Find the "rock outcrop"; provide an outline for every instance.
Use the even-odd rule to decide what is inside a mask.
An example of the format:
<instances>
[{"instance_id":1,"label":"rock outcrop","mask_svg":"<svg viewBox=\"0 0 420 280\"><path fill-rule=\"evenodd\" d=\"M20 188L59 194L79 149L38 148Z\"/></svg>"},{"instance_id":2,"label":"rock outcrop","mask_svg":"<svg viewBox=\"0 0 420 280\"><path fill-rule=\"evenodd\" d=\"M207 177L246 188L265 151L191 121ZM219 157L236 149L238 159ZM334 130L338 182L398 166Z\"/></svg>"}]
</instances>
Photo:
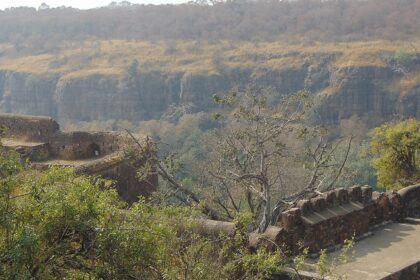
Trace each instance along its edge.
<instances>
[{"instance_id":1,"label":"rock outcrop","mask_svg":"<svg viewBox=\"0 0 420 280\"><path fill-rule=\"evenodd\" d=\"M67 121L82 121L120 119L135 121L160 118L171 105L193 104L196 111L210 110L214 106L212 94L224 92L236 87L252 84L273 88L281 94L288 94L305 88L317 96L318 122L335 124L352 116L365 117L375 124L391 119L396 115L404 117L420 117L420 85L415 85L403 91L394 86L404 78L402 74L394 70L391 65L338 67L334 62L337 56L333 54L306 55L300 54L295 57L302 63L278 68L224 68L216 73L174 73L158 71L136 73L134 76L96 74L72 77L56 75L36 75L10 71L0 71L0 111L14 113L44 115Z\"/></svg>"}]
</instances>

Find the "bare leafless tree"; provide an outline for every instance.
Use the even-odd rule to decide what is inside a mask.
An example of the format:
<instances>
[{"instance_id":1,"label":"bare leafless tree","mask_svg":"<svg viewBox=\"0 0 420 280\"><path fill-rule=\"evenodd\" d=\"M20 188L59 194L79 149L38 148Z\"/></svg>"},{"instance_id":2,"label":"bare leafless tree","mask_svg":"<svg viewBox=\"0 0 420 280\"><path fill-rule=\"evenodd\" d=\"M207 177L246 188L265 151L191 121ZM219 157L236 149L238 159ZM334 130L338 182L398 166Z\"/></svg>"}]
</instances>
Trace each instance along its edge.
<instances>
[{"instance_id":1,"label":"bare leafless tree","mask_svg":"<svg viewBox=\"0 0 420 280\"><path fill-rule=\"evenodd\" d=\"M216 101L232 108L225 128L218 132L215 143L210 151L210 158L206 164L207 181L215 191L209 196L230 219L239 211L251 211L258 222L258 228L260 232L264 232L268 225L277 221L279 214L284 207L309 194L332 187L342 172L347 156L333 174L329 171L332 157L337 147L341 145L343 140L333 145L327 139L319 130L305 125L305 118L311 106L311 99L309 93L304 91L291 96L281 97L279 102L272 102L274 93L267 89L251 88L242 93L235 93L223 98L216 97ZM301 177L305 179L297 181L300 186L289 180L287 172L302 172ZM303 169L297 166L300 162L310 166ZM296 146L301 150L306 147L306 153L297 150L292 147ZM312 139L315 135L319 135L318 143ZM347 155L351 144L351 139L348 144ZM287 186L289 191L284 191ZM295 144L300 141L300 145Z\"/></svg>"},{"instance_id":2,"label":"bare leafless tree","mask_svg":"<svg viewBox=\"0 0 420 280\"><path fill-rule=\"evenodd\" d=\"M302 198L326 189L332 188L341 174L349 153L352 138L348 141L345 158L337 165L330 163L336 149L346 141L341 140L333 144L329 142L323 130L305 124L305 118L312 105L310 93L303 91L293 95L280 97L270 89L250 88L243 92L235 92L221 97L215 96L215 101L226 108L215 116L223 123L223 128L218 130L206 140L207 158L202 164L203 185L199 195L179 183L175 175L171 172L172 160L156 158L153 163L157 172L168 184L170 190L167 194L173 195L185 204L198 203L203 204L203 212L214 218L232 220L238 212L249 211L253 214L256 228L261 232L265 231L269 224L277 222L279 215L284 208ZM137 145L145 151L138 140ZM295 180L290 177L300 178Z\"/></svg>"}]
</instances>

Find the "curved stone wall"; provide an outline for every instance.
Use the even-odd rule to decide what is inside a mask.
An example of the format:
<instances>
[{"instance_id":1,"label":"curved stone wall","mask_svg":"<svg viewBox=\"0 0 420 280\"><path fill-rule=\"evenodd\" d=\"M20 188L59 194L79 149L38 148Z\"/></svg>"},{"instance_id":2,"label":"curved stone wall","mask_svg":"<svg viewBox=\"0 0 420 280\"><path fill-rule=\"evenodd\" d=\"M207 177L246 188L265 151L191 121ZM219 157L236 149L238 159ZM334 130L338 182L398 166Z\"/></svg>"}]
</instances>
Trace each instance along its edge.
<instances>
[{"instance_id":1,"label":"curved stone wall","mask_svg":"<svg viewBox=\"0 0 420 280\"><path fill-rule=\"evenodd\" d=\"M123 156L124 147L134 147L134 141L126 134L115 132L64 132L60 131L58 123L52 118L15 115L9 114L0 114L0 126L6 129L2 137L7 138L7 148L16 150L24 157L31 159L33 168L40 169L45 169L52 166L73 167L79 174L100 175L105 178L115 180L119 196L130 203L136 201L140 195L148 196L157 188L157 175L152 175L140 182L137 177L137 170ZM38 154L37 150L42 150L42 157L36 156L24 156ZM147 146L148 140L143 140Z\"/></svg>"},{"instance_id":2,"label":"curved stone wall","mask_svg":"<svg viewBox=\"0 0 420 280\"><path fill-rule=\"evenodd\" d=\"M52 118L46 117L24 116L11 114L6 114L0 113L0 127L4 129L4 133L3 137L19 138L20 139L30 141L45 141L55 134L60 131L58 123L54 120Z\"/></svg>"},{"instance_id":3,"label":"curved stone wall","mask_svg":"<svg viewBox=\"0 0 420 280\"><path fill-rule=\"evenodd\" d=\"M404 209L404 213L406 216L419 218L420 216L420 184L415 185L404 188L397 192L400 195L401 199Z\"/></svg>"}]
</instances>

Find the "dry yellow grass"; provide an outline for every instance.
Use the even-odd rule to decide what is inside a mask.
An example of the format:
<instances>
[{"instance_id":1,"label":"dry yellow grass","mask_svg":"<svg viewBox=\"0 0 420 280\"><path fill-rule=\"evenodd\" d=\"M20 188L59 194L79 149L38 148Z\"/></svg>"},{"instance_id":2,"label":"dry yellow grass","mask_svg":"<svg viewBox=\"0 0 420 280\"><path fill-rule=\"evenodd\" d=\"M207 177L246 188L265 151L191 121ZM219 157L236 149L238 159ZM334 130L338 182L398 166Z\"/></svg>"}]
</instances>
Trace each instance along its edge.
<instances>
[{"instance_id":1,"label":"dry yellow grass","mask_svg":"<svg viewBox=\"0 0 420 280\"><path fill-rule=\"evenodd\" d=\"M280 69L301 67L305 59L309 59L315 54L336 54L337 58L333 64L334 67L370 66L382 67L386 66L381 56L385 53L392 54L396 52L413 52L414 48L420 49L420 42L405 42L373 41L367 42L333 43L292 44L284 42L261 42L257 43L221 41L216 43L197 42L193 41L161 42L112 40L108 41L86 41L82 43L68 43L61 45L59 53L11 57L6 55L0 56L0 69L39 74L59 74L69 79L97 74L114 75L120 75L137 58L141 72L162 71L170 73L182 72L193 73L216 73L222 68L267 68ZM0 50L11 49L10 45L0 45Z\"/></svg>"},{"instance_id":2,"label":"dry yellow grass","mask_svg":"<svg viewBox=\"0 0 420 280\"><path fill-rule=\"evenodd\" d=\"M304 62L301 57L294 56L290 56L288 57L276 58L267 60L263 65L267 68L272 69L278 70L281 69L298 69L302 67L304 63Z\"/></svg>"}]
</instances>

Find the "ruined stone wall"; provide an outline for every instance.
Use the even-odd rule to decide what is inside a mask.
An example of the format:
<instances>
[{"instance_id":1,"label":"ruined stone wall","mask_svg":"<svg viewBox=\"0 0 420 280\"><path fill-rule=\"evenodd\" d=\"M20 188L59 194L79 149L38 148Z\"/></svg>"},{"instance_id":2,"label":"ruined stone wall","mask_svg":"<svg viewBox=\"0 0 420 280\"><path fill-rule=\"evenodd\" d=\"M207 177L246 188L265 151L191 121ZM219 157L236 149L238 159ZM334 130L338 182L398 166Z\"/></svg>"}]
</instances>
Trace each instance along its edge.
<instances>
[{"instance_id":1,"label":"ruined stone wall","mask_svg":"<svg viewBox=\"0 0 420 280\"><path fill-rule=\"evenodd\" d=\"M55 134L59 132L59 126L57 122L51 118L47 117L24 116L11 114L6 114L0 113L0 127L5 128L3 137L11 137L18 138L23 140L32 141L45 141Z\"/></svg>"},{"instance_id":2,"label":"ruined stone wall","mask_svg":"<svg viewBox=\"0 0 420 280\"><path fill-rule=\"evenodd\" d=\"M137 201L139 196L148 197L150 196L152 192L156 191L156 187L158 184L158 179L157 174L149 176L147 179L140 181L139 180L136 175L136 170L126 161L120 161L118 164L110 168L108 168L96 173L96 174L109 179L115 180L118 193L121 198L126 201L131 203Z\"/></svg>"},{"instance_id":3,"label":"ruined stone wall","mask_svg":"<svg viewBox=\"0 0 420 280\"><path fill-rule=\"evenodd\" d=\"M31 160L33 168L42 170L54 166L74 167L79 174L100 175L105 178L115 180L118 193L125 201L132 202L137 200L140 195L148 196L157 188L157 175L153 175L146 179L140 181L137 177L137 170L123 157L123 152L126 147L135 147L134 142L128 135L116 132L61 132L58 123L50 118L14 115L8 114L0 114L0 126L5 127L6 131L2 137L8 139L5 147L19 152L23 157Z\"/></svg>"},{"instance_id":4,"label":"ruined stone wall","mask_svg":"<svg viewBox=\"0 0 420 280\"><path fill-rule=\"evenodd\" d=\"M98 175L102 176L104 178L113 180L116 182L116 186L119 196L124 200L131 203L137 201L138 197L141 196L147 197L151 195L151 193L155 191L158 184L158 178L157 174L154 174L145 179L140 181L137 176L137 171L128 160L124 159L120 153L115 153L111 155L97 160L95 160L76 168L76 172L83 174Z\"/></svg>"},{"instance_id":5,"label":"ruined stone wall","mask_svg":"<svg viewBox=\"0 0 420 280\"><path fill-rule=\"evenodd\" d=\"M111 154L124 148L127 143L127 137L123 137L120 133L104 132L89 133L87 132L63 132L53 136L50 140L51 154L55 157L68 160L85 159L99 157Z\"/></svg>"}]
</instances>

